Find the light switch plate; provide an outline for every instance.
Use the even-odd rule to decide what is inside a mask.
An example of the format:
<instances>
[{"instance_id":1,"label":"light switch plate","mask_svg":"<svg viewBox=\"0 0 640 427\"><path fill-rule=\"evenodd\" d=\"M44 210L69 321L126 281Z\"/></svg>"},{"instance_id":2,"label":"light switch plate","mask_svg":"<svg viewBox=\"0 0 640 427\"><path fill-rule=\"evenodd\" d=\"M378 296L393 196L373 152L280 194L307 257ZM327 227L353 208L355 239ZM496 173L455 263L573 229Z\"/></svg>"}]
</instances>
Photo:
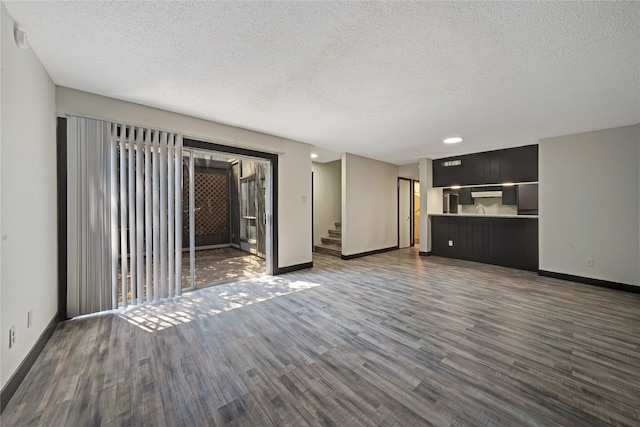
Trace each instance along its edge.
<instances>
[{"instance_id":1,"label":"light switch plate","mask_svg":"<svg viewBox=\"0 0 640 427\"><path fill-rule=\"evenodd\" d=\"M15 326L13 326L10 328L9 335L9 348L11 348L15 345L16 335L16 330Z\"/></svg>"}]
</instances>

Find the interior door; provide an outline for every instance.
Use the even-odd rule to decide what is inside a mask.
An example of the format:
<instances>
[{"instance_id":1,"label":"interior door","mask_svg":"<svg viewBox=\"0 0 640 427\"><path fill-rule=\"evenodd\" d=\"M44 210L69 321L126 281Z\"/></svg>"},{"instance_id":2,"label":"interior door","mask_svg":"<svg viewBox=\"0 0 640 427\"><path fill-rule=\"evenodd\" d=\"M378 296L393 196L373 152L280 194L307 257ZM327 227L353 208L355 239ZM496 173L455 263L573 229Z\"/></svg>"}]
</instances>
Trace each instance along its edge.
<instances>
[{"instance_id":1,"label":"interior door","mask_svg":"<svg viewBox=\"0 0 640 427\"><path fill-rule=\"evenodd\" d=\"M399 248L405 248L411 246L411 196L412 198L411 184L410 180L400 178L398 186L398 204L399 208L398 213Z\"/></svg>"}]
</instances>

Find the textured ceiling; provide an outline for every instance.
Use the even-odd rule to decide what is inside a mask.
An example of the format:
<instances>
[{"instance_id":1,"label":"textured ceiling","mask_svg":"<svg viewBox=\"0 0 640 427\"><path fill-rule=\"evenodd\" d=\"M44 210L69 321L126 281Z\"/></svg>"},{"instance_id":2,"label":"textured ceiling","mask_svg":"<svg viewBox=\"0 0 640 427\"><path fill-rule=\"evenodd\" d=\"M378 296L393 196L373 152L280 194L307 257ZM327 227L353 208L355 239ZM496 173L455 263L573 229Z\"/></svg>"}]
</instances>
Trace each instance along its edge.
<instances>
[{"instance_id":1,"label":"textured ceiling","mask_svg":"<svg viewBox=\"0 0 640 427\"><path fill-rule=\"evenodd\" d=\"M631 124L640 122L640 3L636 2L474 2L470 3L450 2L102 2L6 2L7 9L29 34L30 43L56 84L298 140L340 152L349 152L399 164L412 163L422 157L438 157L534 143L541 138ZM464 143L445 147L442 137L464 135Z\"/></svg>"}]
</instances>

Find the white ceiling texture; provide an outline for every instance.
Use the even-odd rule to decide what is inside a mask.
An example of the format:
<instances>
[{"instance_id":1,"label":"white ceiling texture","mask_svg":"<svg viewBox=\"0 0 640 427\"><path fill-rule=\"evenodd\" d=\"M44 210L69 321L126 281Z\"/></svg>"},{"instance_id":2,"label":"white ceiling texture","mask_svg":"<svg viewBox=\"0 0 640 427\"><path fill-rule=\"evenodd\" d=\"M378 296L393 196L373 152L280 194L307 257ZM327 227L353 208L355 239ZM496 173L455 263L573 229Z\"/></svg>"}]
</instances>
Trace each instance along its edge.
<instances>
[{"instance_id":1,"label":"white ceiling texture","mask_svg":"<svg viewBox=\"0 0 640 427\"><path fill-rule=\"evenodd\" d=\"M435 158L534 143L541 138L640 123L640 2L153 2L86 2L5 2L9 11L28 33L32 47L56 84L297 140L339 152L349 152L397 164L412 163L423 157ZM442 145L442 138L460 134L465 140L455 146Z\"/></svg>"}]
</instances>

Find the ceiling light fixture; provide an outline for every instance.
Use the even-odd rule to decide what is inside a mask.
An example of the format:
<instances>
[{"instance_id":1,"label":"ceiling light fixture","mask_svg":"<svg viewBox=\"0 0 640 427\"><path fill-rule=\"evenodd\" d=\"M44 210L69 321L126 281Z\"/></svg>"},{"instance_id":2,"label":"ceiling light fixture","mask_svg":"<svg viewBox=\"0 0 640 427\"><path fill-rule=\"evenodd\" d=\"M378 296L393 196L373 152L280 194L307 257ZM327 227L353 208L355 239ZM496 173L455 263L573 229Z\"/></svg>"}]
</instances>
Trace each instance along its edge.
<instances>
[{"instance_id":1,"label":"ceiling light fixture","mask_svg":"<svg viewBox=\"0 0 640 427\"><path fill-rule=\"evenodd\" d=\"M317 158L318 156L319 155L315 153L311 153L311 156L309 156L313 159Z\"/></svg>"},{"instance_id":2,"label":"ceiling light fixture","mask_svg":"<svg viewBox=\"0 0 640 427\"><path fill-rule=\"evenodd\" d=\"M448 137L450 138L445 138L443 141L443 143L448 144L452 144L461 142L464 139L461 137Z\"/></svg>"}]
</instances>

